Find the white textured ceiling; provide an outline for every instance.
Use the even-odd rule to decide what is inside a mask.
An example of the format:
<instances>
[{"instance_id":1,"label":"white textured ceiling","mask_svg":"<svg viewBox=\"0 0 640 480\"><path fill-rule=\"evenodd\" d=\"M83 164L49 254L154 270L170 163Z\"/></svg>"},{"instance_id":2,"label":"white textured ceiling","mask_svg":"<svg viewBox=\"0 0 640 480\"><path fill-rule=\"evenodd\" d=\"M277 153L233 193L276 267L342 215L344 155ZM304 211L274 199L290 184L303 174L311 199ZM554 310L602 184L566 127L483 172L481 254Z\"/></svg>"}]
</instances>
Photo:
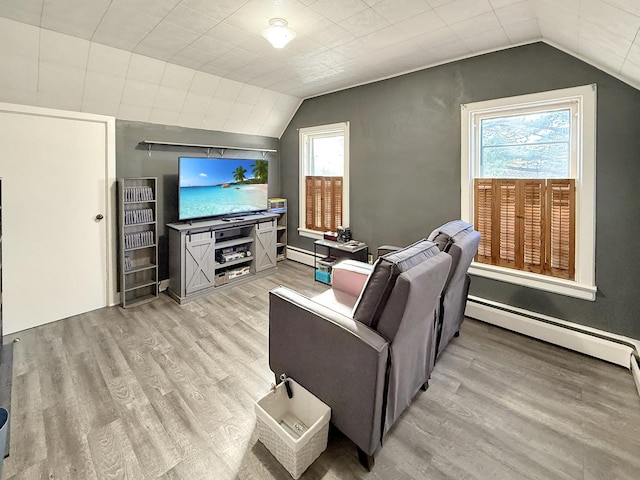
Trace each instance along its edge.
<instances>
[{"instance_id":1,"label":"white textured ceiling","mask_svg":"<svg viewBox=\"0 0 640 480\"><path fill-rule=\"evenodd\" d=\"M52 53L46 82L63 82L54 77L60 62L77 69L76 80L80 86L81 70L85 69L85 85L89 75L96 78L92 100L82 93L79 105L104 103L97 88L107 84L111 74L123 81L116 117L144 117L149 121L211 128L191 92L186 77L229 82L232 94L205 93L233 102L222 107L231 115L217 122L214 129L275 135L284 119L266 122L273 105L262 108L263 118L254 119L248 106L255 107L261 94L269 97L269 105L280 91L280 103L297 105L295 99L308 97L443 62L541 39L607 70L637 87L640 83L640 0L88 0L1 0L0 17L38 27L38 66L43 69L43 49ZM260 35L271 17L284 17L298 36L282 50L273 49ZM8 47L0 42L0 54L15 56L15 48L26 50L28 45ZM134 82L145 82L156 87L152 93ZM251 99L243 101L241 90L250 90ZM279 110L285 118L290 105ZM77 37L82 44L65 36ZM38 79L37 96L42 87ZM113 71L114 65L124 71Z\"/></svg>"}]
</instances>

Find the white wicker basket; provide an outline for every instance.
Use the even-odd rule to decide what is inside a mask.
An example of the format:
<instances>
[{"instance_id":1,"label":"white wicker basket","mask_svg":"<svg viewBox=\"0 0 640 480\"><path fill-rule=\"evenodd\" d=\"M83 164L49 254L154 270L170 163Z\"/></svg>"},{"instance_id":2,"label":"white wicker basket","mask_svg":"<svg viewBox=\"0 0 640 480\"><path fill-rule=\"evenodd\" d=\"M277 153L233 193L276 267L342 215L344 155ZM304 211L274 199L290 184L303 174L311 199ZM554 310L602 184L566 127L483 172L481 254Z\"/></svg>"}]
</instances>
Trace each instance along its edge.
<instances>
[{"instance_id":1,"label":"white wicker basket","mask_svg":"<svg viewBox=\"0 0 640 480\"><path fill-rule=\"evenodd\" d=\"M289 400L283 383L279 384L274 392L270 392L255 403L256 421L259 439L265 446L287 470L293 478L298 479L302 474L326 448L331 411L329 407L293 380L288 378L294 396ZM292 419L296 424L293 429L302 423L304 432L298 437L289 433L291 429L281 422Z\"/></svg>"}]
</instances>

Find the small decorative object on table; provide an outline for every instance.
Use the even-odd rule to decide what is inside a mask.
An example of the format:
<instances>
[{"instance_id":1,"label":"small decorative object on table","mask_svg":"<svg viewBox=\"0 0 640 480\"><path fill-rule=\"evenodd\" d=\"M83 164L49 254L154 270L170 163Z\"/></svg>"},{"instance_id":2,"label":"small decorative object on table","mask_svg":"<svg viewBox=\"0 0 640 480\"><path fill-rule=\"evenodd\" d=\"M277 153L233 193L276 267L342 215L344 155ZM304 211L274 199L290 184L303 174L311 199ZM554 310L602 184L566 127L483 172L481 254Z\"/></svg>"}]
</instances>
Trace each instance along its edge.
<instances>
[{"instance_id":1,"label":"small decorative object on table","mask_svg":"<svg viewBox=\"0 0 640 480\"><path fill-rule=\"evenodd\" d=\"M349 227L338 226L337 229L337 241L341 243L349 242L352 238L351 231Z\"/></svg>"},{"instance_id":2,"label":"small decorative object on table","mask_svg":"<svg viewBox=\"0 0 640 480\"><path fill-rule=\"evenodd\" d=\"M324 232L323 237L326 240L333 241L337 241L337 232L336 232L326 231L328 232Z\"/></svg>"},{"instance_id":3,"label":"small decorative object on table","mask_svg":"<svg viewBox=\"0 0 640 480\"><path fill-rule=\"evenodd\" d=\"M348 249L351 250L355 250L366 246L366 243L355 240L350 240L348 241L343 243L343 247Z\"/></svg>"}]
</instances>

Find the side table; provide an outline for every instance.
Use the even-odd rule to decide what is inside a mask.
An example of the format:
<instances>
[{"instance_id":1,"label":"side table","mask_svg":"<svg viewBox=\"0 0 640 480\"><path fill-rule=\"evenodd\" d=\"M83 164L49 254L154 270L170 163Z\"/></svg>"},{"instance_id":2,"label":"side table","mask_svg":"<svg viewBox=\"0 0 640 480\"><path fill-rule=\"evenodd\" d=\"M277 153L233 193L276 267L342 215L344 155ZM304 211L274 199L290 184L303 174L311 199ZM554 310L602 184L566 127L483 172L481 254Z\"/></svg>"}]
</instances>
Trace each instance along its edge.
<instances>
[{"instance_id":1,"label":"side table","mask_svg":"<svg viewBox=\"0 0 640 480\"><path fill-rule=\"evenodd\" d=\"M363 242L350 242L344 243L328 240L321 239L314 242L314 272L315 280L327 284L331 284L331 262L327 261L318 260L318 248L320 248L320 252L326 251L326 257L332 257L337 260L346 258L350 259L359 260L367 263L369 252L368 245ZM319 262L323 269L318 268Z\"/></svg>"}]
</instances>

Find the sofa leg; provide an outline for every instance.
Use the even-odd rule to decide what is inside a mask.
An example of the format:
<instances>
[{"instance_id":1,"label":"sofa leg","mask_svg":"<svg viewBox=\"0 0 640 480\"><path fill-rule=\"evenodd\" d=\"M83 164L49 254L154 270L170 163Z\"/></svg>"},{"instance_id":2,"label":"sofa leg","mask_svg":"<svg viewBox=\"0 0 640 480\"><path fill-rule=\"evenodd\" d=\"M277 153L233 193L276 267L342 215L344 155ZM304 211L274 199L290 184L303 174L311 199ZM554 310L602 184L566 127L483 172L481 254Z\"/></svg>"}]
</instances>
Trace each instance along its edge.
<instances>
[{"instance_id":1,"label":"sofa leg","mask_svg":"<svg viewBox=\"0 0 640 480\"><path fill-rule=\"evenodd\" d=\"M454 334L454 338L455 336L456 338L460 336L460 331L459 330Z\"/></svg>"},{"instance_id":2,"label":"sofa leg","mask_svg":"<svg viewBox=\"0 0 640 480\"><path fill-rule=\"evenodd\" d=\"M421 387L421 388L423 391L427 391L429 387L429 384L428 380L424 382L424 383Z\"/></svg>"},{"instance_id":3,"label":"sofa leg","mask_svg":"<svg viewBox=\"0 0 640 480\"><path fill-rule=\"evenodd\" d=\"M364 452L360 447L357 447L359 461L363 467L367 469L367 471L371 471L374 466L375 462L375 459L373 455L369 455Z\"/></svg>"}]
</instances>

